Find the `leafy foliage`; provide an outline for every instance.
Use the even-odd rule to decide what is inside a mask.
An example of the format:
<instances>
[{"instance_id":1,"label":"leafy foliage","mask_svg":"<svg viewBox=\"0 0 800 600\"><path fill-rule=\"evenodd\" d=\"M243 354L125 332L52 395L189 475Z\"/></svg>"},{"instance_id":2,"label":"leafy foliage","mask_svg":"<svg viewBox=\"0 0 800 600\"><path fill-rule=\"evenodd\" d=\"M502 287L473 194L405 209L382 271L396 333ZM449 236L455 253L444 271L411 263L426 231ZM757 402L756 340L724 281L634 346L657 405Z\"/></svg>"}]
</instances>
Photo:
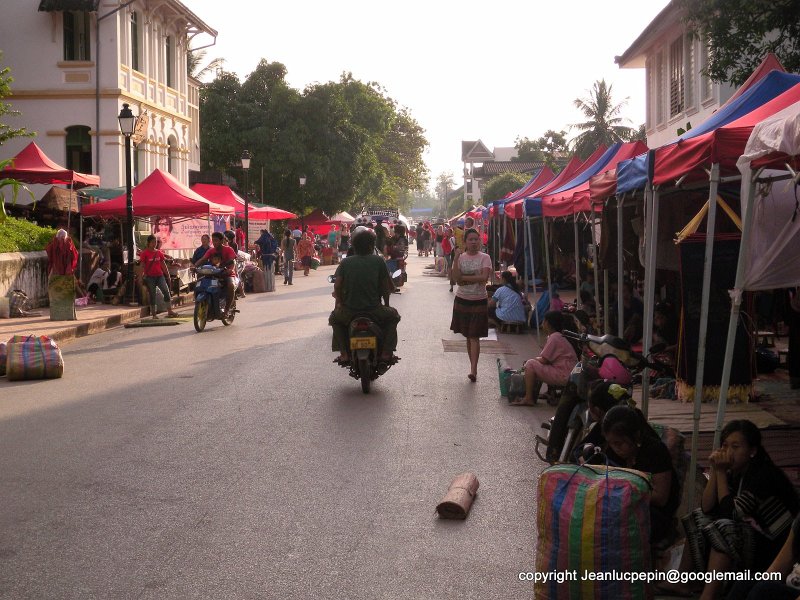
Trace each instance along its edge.
<instances>
[{"instance_id":1,"label":"leafy foliage","mask_svg":"<svg viewBox=\"0 0 800 600\"><path fill-rule=\"evenodd\" d=\"M516 191L528 181L529 177L524 174L512 172L506 172L490 179L483 190L482 197L488 202L502 199L510 192Z\"/></svg>"},{"instance_id":2,"label":"leafy foliage","mask_svg":"<svg viewBox=\"0 0 800 600\"><path fill-rule=\"evenodd\" d=\"M53 228L41 227L30 222L12 217L8 217L4 222L0 222L0 253L7 252L22 252L43 250L53 238L56 232Z\"/></svg>"},{"instance_id":3,"label":"leafy foliage","mask_svg":"<svg viewBox=\"0 0 800 600\"><path fill-rule=\"evenodd\" d=\"M201 67L207 55L205 48L200 50L192 51L187 52L187 72L190 77L200 80L209 75L222 69L226 59L218 57L211 60L204 66Z\"/></svg>"},{"instance_id":4,"label":"leafy foliage","mask_svg":"<svg viewBox=\"0 0 800 600\"><path fill-rule=\"evenodd\" d=\"M680 7L684 10L685 20L690 31L708 41L710 47L707 75L716 82L730 82L736 85L742 84L769 52L775 53L789 73L800 72L800 0L679 0Z\"/></svg>"},{"instance_id":5,"label":"leafy foliage","mask_svg":"<svg viewBox=\"0 0 800 600\"><path fill-rule=\"evenodd\" d=\"M515 143L518 153L518 158L514 159L520 161L539 161L543 162L552 170L556 172L560 170L561 162L561 157L568 153L568 147L565 131L560 131L548 130L540 138L533 140L518 137Z\"/></svg>"},{"instance_id":6,"label":"leafy foliage","mask_svg":"<svg viewBox=\"0 0 800 600\"><path fill-rule=\"evenodd\" d=\"M591 153L601 145L609 146L615 143L629 140L636 130L621 124L627 120L619 116L628 99L615 105L612 98L612 87L602 79L594 83L588 98L579 98L574 100L574 104L583 114L586 120L570 126L582 132L570 141L576 154L583 159L587 158Z\"/></svg>"},{"instance_id":7,"label":"leafy foliage","mask_svg":"<svg viewBox=\"0 0 800 600\"><path fill-rule=\"evenodd\" d=\"M360 208L362 204L411 205L409 191L423 188L427 180L427 171L421 155L427 144L423 130L406 109L397 105L378 84L358 81L349 73L343 73L339 81L309 85L302 93L290 87L285 80L286 68L282 63L262 60L242 84L234 74L222 72L201 90L201 136L203 168L229 171L243 182L239 159L245 147L252 153L250 173L263 173L265 201L303 213L314 207L329 213ZM306 176L306 184L302 189L298 183L301 175Z\"/></svg>"},{"instance_id":8,"label":"leafy foliage","mask_svg":"<svg viewBox=\"0 0 800 600\"><path fill-rule=\"evenodd\" d=\"M35 134L28 131L24 128L14 128L4 123L3 122L6 116L15 116L20 113L12 109L10 104L3 101L4 98L12 95L11 86L13 79L10 74L10 67L5 67L0 72L0 147L5 142L16 137L31 137ZM0 51L0 60L3 54Z\"/></svg>"}]
</instances>

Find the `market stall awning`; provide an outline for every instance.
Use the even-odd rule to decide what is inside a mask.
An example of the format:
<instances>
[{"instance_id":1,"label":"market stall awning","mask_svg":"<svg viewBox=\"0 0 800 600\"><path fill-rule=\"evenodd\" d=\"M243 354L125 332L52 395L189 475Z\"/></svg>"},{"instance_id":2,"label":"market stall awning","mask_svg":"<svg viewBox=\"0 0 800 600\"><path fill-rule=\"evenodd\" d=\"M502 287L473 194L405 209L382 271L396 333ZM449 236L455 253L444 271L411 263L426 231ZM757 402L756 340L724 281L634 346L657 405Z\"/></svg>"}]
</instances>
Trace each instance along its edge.
<instances>
[{"instance_id":1,"label":"market stall awning","mask_svg":"<svg viewBox=\"0 0 800 600\"><path fill-rule=\"evenodd\" d=\"M580 169L583 163L577 156L573 156L563 170L551 180L532 192L521 198L508 203L505 208L507 214L515 219L521 219L523 215L532 216L541 216L541 199L537 197L551 189L555 189L571 179Z\"/></svg>"},{"instance_id":2,"label":"market stall awning","mask_svg":"<svg viewBox=\"0 0 800 600\"><path fill-rule=\"evenodd\" d=\"M276 207L266 206L258 208L250 208L248 215L250 219L267 220L277 220L296 219L297 215L293 213ZM243 209L239 209L235 212L240 216L244 214Z\"/></svg>"},{"instance_id":3,"label":"market stall awning","mask_svg":"<svg viewBox=\"0 0 800 600\"><path fill-rule=\"evenodd\" d=\"M232 207L220 205L209 201L178 181L169 173L157 169L131 190L134 216L139 217L164 216L192 216L231 215L235 212ZM110 200L82 206L82 216L120 217L126 215L126 196L122 195Z\"/></svg>"},{"instance_id":4,"label":"market stall awning","mask_svg":"<svg viewBox=\"0 0 800 600\"><path fill-rule=\"evenodd\" d=\"M72 185L75 189L86 186L100 186L100 177L96 175L84 174L62 167L50 159L35 142L31 142L13 158L13 164L0 171L0 177L15 179L24 183L38 184Z\"/></svg>"},{"instance_id":5,"label":"market stall awning","mask_svg":"<svg viewBox=\"0 0 800 600\"><path fill-rule=\"evenodd\" d=\"M348 224L355 222L355 217L351 216L348 212L344 211L335 214L329 219L329 223L333 224L337 224L341 223Z\"/></svg>"},{"instance_id":6,"label":"market stall awning","mask_svg":"<svg viewBox=\"0 0 800 600\"><path fill-rule=\"evenodd\" d=\"M235 211L244 210L244 200L229 187L224 185L198 183L190 187L190 189L209 201L226 206L232 207ZM249 209L251 211L257 209L251 202Z\"/></svg>"}]
</instances>

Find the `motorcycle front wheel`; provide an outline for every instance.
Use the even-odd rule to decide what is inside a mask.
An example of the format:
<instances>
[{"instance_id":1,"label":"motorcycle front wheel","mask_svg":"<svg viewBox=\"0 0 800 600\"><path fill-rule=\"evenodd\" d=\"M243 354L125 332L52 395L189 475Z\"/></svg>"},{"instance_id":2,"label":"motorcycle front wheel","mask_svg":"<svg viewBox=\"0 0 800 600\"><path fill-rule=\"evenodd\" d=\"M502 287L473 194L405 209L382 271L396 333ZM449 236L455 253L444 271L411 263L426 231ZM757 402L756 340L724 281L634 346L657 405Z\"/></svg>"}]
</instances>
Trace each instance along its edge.
<instances>
[{"instance_id":1,"label":"motorcycle front wheel","mask_svg":"<svg viewBox=\"0 0 800 600\"><path fill-rule=\"evenodd\" d=\"M208 317L209 305L208 300L202 300L204 301L196 302L194 312L194 326L197 332L199 333L203 331L207 322Z\"/></svg>"},{"instance_id":2,"label":"motorcycle front wheel","mask_svg":"<svg viewBox=\"0 0 800 600\"><path fill-rule=\"evenodd\" d=\"M369 359L365 358L358 361L358 365L359 375L361 383L362 392L366 394L370 392L371 376L371 368Z\"/></svg>"}]
</instances>

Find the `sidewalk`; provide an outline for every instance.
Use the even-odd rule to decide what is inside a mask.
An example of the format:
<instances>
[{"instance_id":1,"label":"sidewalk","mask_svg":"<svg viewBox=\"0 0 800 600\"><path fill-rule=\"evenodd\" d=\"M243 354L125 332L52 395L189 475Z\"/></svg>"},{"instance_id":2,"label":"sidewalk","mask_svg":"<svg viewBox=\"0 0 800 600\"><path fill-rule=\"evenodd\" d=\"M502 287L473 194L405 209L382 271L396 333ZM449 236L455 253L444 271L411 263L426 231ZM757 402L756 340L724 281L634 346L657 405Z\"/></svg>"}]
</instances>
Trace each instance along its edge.
<instances>
[{"instance_id":1,"label":"sidewalk","mask_svg":"<svg viewBox=\"0 0 800 600\"><path fill-rule=\"evenodd\" d=\"M149 307L96 304L85 307L76 307L77 321L51 321L48 307L39 308L34 311L41 315L20 318L0 319L0 341L6 341L14 335L46 335L61 344L73 339L101 332L141 318L149 315ZM180 310L181 306L177 306L175 310Z\"/></svg>"}]
</instances>

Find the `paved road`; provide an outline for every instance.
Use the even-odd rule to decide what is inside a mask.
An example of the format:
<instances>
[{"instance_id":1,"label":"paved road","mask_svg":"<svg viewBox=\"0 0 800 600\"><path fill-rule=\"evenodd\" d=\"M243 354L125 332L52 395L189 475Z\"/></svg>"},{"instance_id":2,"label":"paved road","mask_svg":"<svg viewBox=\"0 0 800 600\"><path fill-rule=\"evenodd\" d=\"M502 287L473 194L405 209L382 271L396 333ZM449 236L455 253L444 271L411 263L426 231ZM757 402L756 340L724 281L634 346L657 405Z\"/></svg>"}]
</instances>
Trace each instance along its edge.
<instances>
[{"instance_id":1,"label":"paved road","mask_svg":"<svg viewBox=\"0 0 800 600\"><path fill-rule=\"evenodd\" d=\"M444 281L421 274L428 260L411 256L410 282L393 302L404 316L399 328L401 363L374 384L371 395L363 396L359 384L331 362L327 316L332 304L325 268L273 294L249 295L232 328L213 322L199 335L189 322L176 327L117 329L65 345L66 377L52 382L0 383L0 598L347 598L531 598L532 586L518 581L518 572L533 570L535 539L535 484L542 465L533 456L532 426L548 410L511 408L498 396L495 355L483 355L477 384L469 384L467 353L443 353L440 339L454 337L448 330L452 298ZM465 470L475 471L482 483L477 500L466 522L440 521L433 511L452 477ZM515 345L530 345L528 336L515 338Z\"/></svg>"}]
</instances>

